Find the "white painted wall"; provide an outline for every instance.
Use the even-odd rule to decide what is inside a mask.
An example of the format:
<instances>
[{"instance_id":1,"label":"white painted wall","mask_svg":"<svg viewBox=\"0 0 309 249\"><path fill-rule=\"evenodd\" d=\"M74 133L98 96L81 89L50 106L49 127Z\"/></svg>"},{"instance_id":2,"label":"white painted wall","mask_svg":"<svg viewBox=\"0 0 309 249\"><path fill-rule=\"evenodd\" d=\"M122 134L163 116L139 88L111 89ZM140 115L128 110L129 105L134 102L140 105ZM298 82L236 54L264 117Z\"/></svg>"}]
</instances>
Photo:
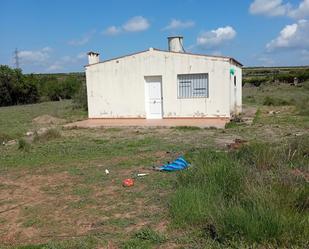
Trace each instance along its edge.
<instances>
[{"instance_id":1,"label":"white painted wall","mask_svg":"<svg viewBox=\"0 0 309 249\"><path fill-rule=\"evenodd\" d=\"M232 114L236 114L236 115L242 112L242 68L237 65L234 64L236 63L230 63L230 68L232 68L235 70L235 74L234 75L230 75L230 110L232 116ZM236 76L236 86L235 88L234 81L234 76Z\"/></svg>"},{"instance_id":2,"label":"white painted wall","mask_svg":"<svg viewBox=\"0 0 309 249\"><path fill-rule=\"evenodd\" d=\"M163 113L163 117L230 117L231 110L231 97L230 76L229 74L231 65L229 58L222 58L210 57L180 53L167 52L150 49L149 51L96 64L90 66L86 66L86 73L88 100L88 108L89 118L146 118L145 95L145 76L162 76ZM190 74L193 73L209 73L209 98L177 99L177 74ZM237 89L237 105L241 106L241 68L235 67L239 82L240 90Z\"/></svg>"}]
</instances>

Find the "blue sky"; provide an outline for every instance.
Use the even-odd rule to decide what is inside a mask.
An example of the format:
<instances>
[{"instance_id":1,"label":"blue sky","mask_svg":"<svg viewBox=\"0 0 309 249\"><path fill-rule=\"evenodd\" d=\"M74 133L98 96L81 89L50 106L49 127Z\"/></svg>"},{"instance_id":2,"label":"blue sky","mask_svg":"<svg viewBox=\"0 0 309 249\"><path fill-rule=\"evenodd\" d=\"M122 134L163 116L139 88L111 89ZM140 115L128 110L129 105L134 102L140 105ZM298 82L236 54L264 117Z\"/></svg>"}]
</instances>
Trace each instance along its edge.
<instances>
[{"instance_id":1,"label":"blue sky","mask_svg":"<svg viewBox=\"0 0 309 249\"><path fill-rule=\"evenodd\" d=\"M272 66L309 65L309 0L218 0L214 1L196 0L112 0L99 1L63 0L0 0L1 13L0 18L0 64L7 64L14 67L13 51L18 48L21 68L27 73L71 72L84 71L83 67L87 62L86 52L92 50L100 53L101 60L146 49L150 47L167 49L167 36L174 35L184 35L184 46L187 51L208 54L231 56L242 62L246 66Z\"/></svg>"}]
</instances>

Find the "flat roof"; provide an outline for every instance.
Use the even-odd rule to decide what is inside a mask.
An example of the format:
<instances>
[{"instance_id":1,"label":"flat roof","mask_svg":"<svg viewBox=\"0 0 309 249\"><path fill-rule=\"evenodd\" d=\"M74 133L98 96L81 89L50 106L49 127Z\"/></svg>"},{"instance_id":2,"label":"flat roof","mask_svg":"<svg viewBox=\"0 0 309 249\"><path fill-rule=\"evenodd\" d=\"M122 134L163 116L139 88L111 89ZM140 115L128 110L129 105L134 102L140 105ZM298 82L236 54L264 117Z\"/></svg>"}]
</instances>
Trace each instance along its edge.
<instances>
[{"instance_id":1,"label":"flat roof","mask_svg":"<svg viewBox=\"0 0 309 249\"><path fill-rule=\"evenodd\" d=\"M185 52L177 52L153 48L154 51L178 54L190 55L207 57L214 58L228 59L232 61L236 64L242 67L244 65L232 57L224 56L211 55L195 53ZM131 56L146 52L150 51L149 50L148 48L147 50L145 50L129 54L105 60L97 63L91 64L86 65L85 67L94 65L111 61L120 59L122 58Z\"/></svg>"}]
</instances>

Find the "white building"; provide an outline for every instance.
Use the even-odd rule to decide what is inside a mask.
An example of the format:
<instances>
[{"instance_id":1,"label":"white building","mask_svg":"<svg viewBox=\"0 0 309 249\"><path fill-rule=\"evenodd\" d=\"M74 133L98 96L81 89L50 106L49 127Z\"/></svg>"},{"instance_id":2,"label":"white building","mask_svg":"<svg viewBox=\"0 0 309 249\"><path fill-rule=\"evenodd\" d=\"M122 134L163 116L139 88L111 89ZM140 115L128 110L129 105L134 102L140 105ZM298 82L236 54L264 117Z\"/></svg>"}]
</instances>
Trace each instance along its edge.
<instances>
[{"instance_id":1,"label":"white building","mask_svg":"<svg viewBox=\"0 0 309 249\"><path fill-rule=\"evenodd\" d=\"M186 53L183 48L182 37L168 37L168 51L151 48L147 50L100 62L98 53L88 52L89 65L85 66L86 74L89 118L142 118L151 119L174 118L230 118L232 114L241 112L242 102L242 64L230 57Z\"/></svg>"}]
</instances>

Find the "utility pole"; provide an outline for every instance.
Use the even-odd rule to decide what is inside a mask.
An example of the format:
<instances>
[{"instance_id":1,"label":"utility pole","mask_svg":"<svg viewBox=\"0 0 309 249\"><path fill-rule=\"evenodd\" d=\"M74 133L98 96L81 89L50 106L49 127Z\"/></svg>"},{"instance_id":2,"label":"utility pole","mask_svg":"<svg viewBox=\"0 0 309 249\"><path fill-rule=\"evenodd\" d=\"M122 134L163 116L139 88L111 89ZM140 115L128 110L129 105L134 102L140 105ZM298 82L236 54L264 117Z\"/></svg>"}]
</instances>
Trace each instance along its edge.
<instances>
[{"instance_id":1,"label":"utility pole","mask_svg":"<svg viewBox=\"0 0 309 249\"><path fill-rule=\"evenodd\" d=\"M16 48L14 52L15 65L16 69L19 69L20 68L19 63L19 53L18 55L19 52L17 48Z\"/></svg>"}]
</instances>

